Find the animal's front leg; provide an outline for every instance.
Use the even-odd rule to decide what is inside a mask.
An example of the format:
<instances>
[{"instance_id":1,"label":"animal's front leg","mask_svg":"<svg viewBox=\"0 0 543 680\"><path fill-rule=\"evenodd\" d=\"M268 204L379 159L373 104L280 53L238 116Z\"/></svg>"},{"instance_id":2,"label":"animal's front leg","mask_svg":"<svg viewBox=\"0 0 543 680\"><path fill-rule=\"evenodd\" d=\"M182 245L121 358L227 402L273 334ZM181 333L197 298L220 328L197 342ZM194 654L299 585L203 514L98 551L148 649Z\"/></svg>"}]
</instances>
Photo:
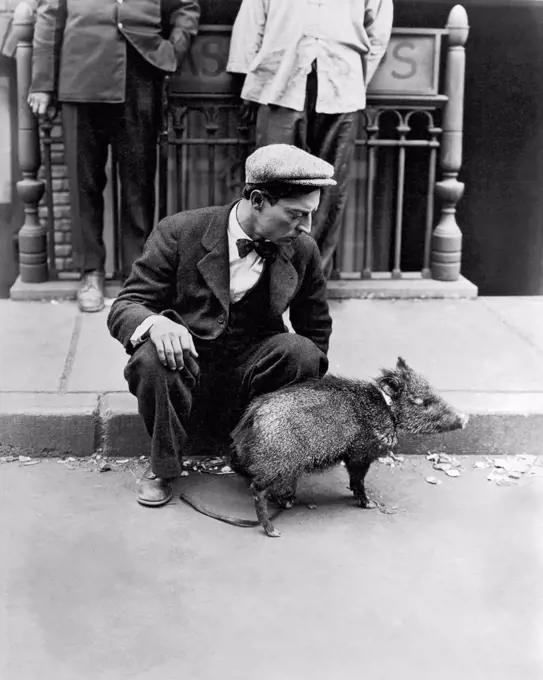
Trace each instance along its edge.
<instances>
[{"instance_id":1,"label":"animal's front leg","mask_svg":"<svg viewBox=\"0 0 543 680\"><path fill-rule=\"evenodd\" d=\"M297 479L293 478L287 482L283 482L274 487L268 489L268 498L284 509L289 509L293 507L296 497L297 483Z\"/></svg>"},{"instance_id":2,"label":"animal's front leg","mask_svg":"<svg viewBox=\"0 0 543 680\"><path fill-rule=\"evenodd\" d=\"M369 509L377 507L374 503L367 498L364 481L367 473L371 464L371 460L363 459L348 459L345 462L350 478L350 487L356 500L361 508L367 508Z\"/></svg>"}]
</instances>

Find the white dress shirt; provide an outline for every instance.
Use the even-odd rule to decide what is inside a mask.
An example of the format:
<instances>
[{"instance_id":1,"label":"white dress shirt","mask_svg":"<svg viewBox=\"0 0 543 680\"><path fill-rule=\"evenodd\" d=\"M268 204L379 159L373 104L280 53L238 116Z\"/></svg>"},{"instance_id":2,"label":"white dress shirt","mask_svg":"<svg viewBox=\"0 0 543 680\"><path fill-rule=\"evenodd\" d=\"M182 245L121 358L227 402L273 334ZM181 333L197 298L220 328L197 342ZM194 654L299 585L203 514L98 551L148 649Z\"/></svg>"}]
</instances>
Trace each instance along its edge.
<instances>
[{"instance_id":1,"label":"white dress shirt","mask_svg":"<svg viewBox=\"0 0 543 680\"><path fill-rule=\"evenodd\" d=\"M256 285L263 271L264 261L255 251L251 251L246 257L240 258L236 243L238 239L251 239L242 228L237 218L237 210L239 203L237 203L230 212L227 232L228 242L230 277L230 301L234 303L239 301L244 295ZM143 335L152 327L159 315L151 315L144 320L135 330L131 338L132 345L136 346L140 343Z\"/></svg>"},{"instance_id":2,"label":"white dress shirt","mask_svg":"<svg viewBox=\"0 0 543 680\"><path fill-rule=\"evenodd\" d=\"M255 251L251 251L246 257L242 258L239 255L236 243L238 239L245 239L252 240L243 230L237 218L237 209L239 203L234 206L230 214L227 233L228 233L229 262L230 270L230 298L231 302L237 302L251 289L256 285L263 271L264 261Z\"/></svg>"}]
</instances>

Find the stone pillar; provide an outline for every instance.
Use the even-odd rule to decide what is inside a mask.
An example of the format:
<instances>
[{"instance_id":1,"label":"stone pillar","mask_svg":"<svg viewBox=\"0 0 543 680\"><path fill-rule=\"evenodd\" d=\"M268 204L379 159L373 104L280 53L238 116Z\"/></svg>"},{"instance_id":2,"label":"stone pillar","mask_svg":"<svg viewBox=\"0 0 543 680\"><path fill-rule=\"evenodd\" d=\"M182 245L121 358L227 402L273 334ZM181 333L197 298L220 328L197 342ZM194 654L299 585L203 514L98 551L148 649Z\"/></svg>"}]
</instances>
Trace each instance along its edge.
<instances>
[{"instance_id":1,"label":"stone pillar","mask_svg":"<svg viewBox=\"0 0 543 680\"><path fill-rule=\"evenodd\" d=\"M462 247L462 235L456 220L456 207L463 194L464 184L457 179L462 163L463 119L465 67L465 45L469 31L467 13L461 5L456 5L450 12L447 25L448 33L448 47L444 93L448 98L443 117L443 128L440 161L443 179L436 183L436 194L441 202L441 217L432 237L431 262L432 278L443 281L456 281L460 275Z\"/></svg>"},{"instance_id":2,"label":"stone pillar","mask_svg":"<svg viewBox=\"0 0 543 680\"><path fill-rule=\"evenodd\" d=\"M46 230L40 223L38 215L38 205L44 193L45 187L44 182L37 177L41 162L38 121L29 108L27 98L31 81L32 61L32 44L34 21L32 8L22 1L15 9L13 24L17 39L16 61L17 69L18 133L18 145L19 167L23 178L16 185L18 194L24 206L24 223L18 234L20 279L26 283L38 283L48 280Z\"/></svg>"}]
</instances>

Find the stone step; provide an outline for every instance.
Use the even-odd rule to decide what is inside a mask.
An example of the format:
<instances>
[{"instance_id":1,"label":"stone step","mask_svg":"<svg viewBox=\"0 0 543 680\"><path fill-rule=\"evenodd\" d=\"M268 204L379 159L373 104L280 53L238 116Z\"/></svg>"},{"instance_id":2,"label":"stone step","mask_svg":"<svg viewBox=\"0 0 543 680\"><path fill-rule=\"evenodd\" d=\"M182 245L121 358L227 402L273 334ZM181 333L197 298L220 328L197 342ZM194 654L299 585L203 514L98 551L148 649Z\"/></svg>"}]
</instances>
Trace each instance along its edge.
<instances>
[{"instance_id":1,"label":"stone step","mask_svg":"<svg viewBox=\"0 0 543 680\"><path fill-rule=\"evenodd\" d=\"M373 278L366 280L360 279L359 275L346 276L340 280L329 280L327 287L329 300L360 299L473 299L477 297L478 287L462 276L455 282L446 282L423 278L417 273L404 273L400 279L391 279L389 273L373 273ZM75 280L50 281L43 283L25 283L18 279L10 289L10 298L15 301L75 300L79 282ZM106 297L115 298L120 289L120 283L109 280L106 284Z\"/></svg>"},{"instance_id":2,"label":"stone step","mask_svg":"<svg viewBox=\"0 0 543 680\"><path fill-rule=\"evenodd\" d=\"M135 398L126 392L101 395L89 393L71 393L63 395L43 393L2 393L0 397L0 455L70 456L88 456L98 452L109 457L134 457L149 454L150 441L137 410ZM543 438L543 393L528 393L512 395L458 392L443 395L457 408L471 417L466 430L437 435L401 438L399 452L404 455L423 454L433 451L462 455L541 454L541 442Z\"/></svg>"}]
</instances>

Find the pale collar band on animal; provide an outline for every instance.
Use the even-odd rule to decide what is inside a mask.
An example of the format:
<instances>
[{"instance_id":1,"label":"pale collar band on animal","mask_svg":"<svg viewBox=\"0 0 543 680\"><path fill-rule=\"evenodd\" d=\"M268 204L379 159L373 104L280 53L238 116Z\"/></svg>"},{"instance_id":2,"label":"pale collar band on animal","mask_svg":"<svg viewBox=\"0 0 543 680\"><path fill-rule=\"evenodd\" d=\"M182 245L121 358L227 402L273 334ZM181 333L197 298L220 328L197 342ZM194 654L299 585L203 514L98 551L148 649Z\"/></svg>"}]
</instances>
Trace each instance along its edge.
<instances>
[{"instance_id":1,"label":"pale collar band on animal","mask_svg":"<svg viewBox=\"0 0 543 680\"><path fill-rule=\"evenodd\" d=\"M256 241L248 239L238 239L236 242L240 258L245 258L253 249L261 258L273 261L277 254L277 246L273 243L269 241Z\"/></svg>"},{"instance_id":2,"label":"pale collar band on animal","mask_svg":"<svg viewBox=\"0 0 543 680\"><path fill-rule=\"evenodd\" d=\"M392 404L392 398L380 387L378 383L374 383L375 386L381 394L387 406L390 408Z\"/></svg>"}]
</instances>

